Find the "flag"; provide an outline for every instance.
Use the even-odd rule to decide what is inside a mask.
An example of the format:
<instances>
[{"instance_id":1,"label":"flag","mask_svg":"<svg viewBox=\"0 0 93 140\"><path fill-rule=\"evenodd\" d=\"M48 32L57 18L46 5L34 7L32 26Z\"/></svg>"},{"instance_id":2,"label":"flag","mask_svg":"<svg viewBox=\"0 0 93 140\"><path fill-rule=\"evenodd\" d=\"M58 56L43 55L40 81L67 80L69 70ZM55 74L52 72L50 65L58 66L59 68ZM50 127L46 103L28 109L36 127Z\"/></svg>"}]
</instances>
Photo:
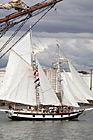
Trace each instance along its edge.
<instances>
[{"instance_id":1,"label":"flag","mask_svg":"<svg viewBox=\"0 0 93 140\"><path fill-rule=\"evenodd\" d=\"M37 67L36 72L38 72L38 68Z\"/></svg>"},{"instance_id":2,"label":"flag","mask_svg":"<svg viewBox=\"0 0 93 140\"><path fill-rule=\"evenodd\" d=\"M34 74L35 76L37 71L38 73L38 70L37 68L34 72Z\"/></svg>"},{"instance_id":3,"label":"flag","mask_svg":"<svg viewBox=\"0 0 93 140\"><path fill-rule=\"evenodd\" d=\"M37 73L34 78L38 77L39 75L39 73Z\"/></svg>"},{"instance_id":4,"label":"flag","mask_svg":"<svg viewBox=\"0 0 93 140\"><path fill-rule=\"evenodd\" d=\"M36 75L36 71L35 70L34 75Z\"/></svg>"},{"instance_id":5,"label":"flag","mask_svg":"<svg viewBox=\"0 0 93 140\"><path fill-rule=\"evenodd\" d=\"M36 69L38 69L38 65L37 64Z\"/></svg>"},{"instance_id":6,"label":"flag","mask_svg":"<svg viewBox=\"0 0 93 140\"><path fill-rule=\"evenodd\" d=\"M35 87L35 89L40 86L40 81Z\"/></svg>"},{"instance_id":7,"label":"flag","mask_svg":"<svg viewBox=\"0 0 93 140\"><path fill-rule=\"evenodd\" d=\"M35 83L40 80L39 78L35 80L34 83Z\"/></svg>"}]
</instances>

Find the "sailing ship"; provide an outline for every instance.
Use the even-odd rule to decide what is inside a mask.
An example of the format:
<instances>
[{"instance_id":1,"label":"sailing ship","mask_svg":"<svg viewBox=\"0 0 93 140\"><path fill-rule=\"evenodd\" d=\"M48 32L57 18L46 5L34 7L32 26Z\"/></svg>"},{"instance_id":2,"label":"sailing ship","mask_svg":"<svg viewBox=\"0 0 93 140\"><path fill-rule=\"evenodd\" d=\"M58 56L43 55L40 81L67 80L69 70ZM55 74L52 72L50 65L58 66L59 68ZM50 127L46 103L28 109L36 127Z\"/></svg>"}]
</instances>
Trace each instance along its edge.
<instances>
[{"instance_id":1,"label":"sailing ship","mask_svg":"<svg viewBox=\"0 0 93 140\"><path fill-rule=\"evenodd\" d=\"M62 87L62 92L63 90L62 97L62 101L60 101L55 93L52 88L51 85L48 80L44 73L42 68L39 62L31 48L31 35L29 31L19 42L18 42L10 52L10 54L7 66L5 75L3 81L3 82L0 88L0 100L2 100L14 103L19 103L23 105L27 106L27 108L18 109L12 108L10 106L10 108L6 110L2 110L0 111L5 111L8 117L9 118L13 120L70 120L78 118L85 110L83 109L73 109L73 107L79 107L79 102L85 103L89 103L88 100L93 100L93 96L91 92L85 86L80 79L73 67L69 61L68 62L70 66L72 77L69 77L65 71L66 70L63 70ZM75 83L76 80L76 85Z\"/></svg>"}]
</instances>

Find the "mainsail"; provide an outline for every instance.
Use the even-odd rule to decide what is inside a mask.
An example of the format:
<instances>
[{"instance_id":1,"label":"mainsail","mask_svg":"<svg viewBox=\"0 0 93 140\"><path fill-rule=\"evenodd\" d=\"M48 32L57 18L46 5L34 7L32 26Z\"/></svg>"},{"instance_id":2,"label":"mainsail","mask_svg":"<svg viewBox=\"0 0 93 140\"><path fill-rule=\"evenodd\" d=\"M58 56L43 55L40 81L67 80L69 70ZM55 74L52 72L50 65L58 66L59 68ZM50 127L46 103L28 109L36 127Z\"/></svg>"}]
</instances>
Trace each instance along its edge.
<instances>
[{"instance_id":1,"label":"mainsail","mask_svg":"<svg viewBox=\"0 0 93 140\"><path fill-rule=\"evenodd\" d=\"M34 80L33 71L31 66L25 61L16 53L13 51L11 51L7 67L5 76L3 82L1 86L0 93L0 99L13 102L25 104L30 105L36 105L36 101Z\"/></svg>"}]
</instances>

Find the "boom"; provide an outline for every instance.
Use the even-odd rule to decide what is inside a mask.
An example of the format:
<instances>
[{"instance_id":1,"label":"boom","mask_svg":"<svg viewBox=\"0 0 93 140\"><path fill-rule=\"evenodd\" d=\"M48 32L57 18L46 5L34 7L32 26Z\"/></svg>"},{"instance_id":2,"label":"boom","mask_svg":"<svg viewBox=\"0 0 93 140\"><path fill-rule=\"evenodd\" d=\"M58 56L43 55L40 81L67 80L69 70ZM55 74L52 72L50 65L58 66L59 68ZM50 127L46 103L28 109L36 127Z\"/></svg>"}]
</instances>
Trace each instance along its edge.
<instances>
[{"instance_id":1,"label":"boom","mask_svg":"<svg viewBox=\"0 0 93 140\"><path fill-rule=\"evenodd\" d=\"M47 2L39 3L34 6L33 6L30 8L21 12L14 14L12 14L4 18L0 19L0 23L6 22L12 19L14 19L18 17L21 17L22 16L30 13L31 14L34 12L46 7L53 5L54 5L59 2L64 0L53 0L49 2Z\"/></svg>"}]
</instances>

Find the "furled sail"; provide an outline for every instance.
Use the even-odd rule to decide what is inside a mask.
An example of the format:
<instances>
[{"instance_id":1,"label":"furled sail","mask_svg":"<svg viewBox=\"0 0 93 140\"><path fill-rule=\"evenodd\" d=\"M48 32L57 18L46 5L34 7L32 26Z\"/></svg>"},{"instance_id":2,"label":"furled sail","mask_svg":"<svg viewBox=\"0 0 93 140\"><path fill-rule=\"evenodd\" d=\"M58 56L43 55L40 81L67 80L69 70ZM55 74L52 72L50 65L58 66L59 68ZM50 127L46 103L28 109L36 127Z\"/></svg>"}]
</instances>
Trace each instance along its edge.
<instances>
[{"instance_id":1,"label":"furled sail","mask_svg":"<svg viewBox=\"0 0 93 140\"><path fill-rule=\"evenodd\" d=\"M21 11L25 9L26 9L25 6L25 4L21 1L23 0L13 0L15 1L11 1L6 4L0 4L0 9L5 9L9 10L13 8L16 10Z\"/></svg>"},{"instance_id":2,"label":"furled sail","mask_svg":"<svg viewBox=\"0 0 93 140\"><path fill-rule=\"evenodd\" d=\"M36 105L36 100L34 80L33 71L32 67L25 61L16 53L13 51L11 51L7 67L5 76L4 77L3 83L2 83L0 91L0 98L1 100L5 100L18 103L30 105Z\"/></svg>"},{"instance_id":3,"label":"furled sail","mask_svg":"<svg viewBox=\"0 0 93 140\"><path fill-rule=\"evenodd\" d=\"M72 94L70 90L66 81L66 79L64 75L63 76L63 82L62 83L63 87L62 85L63 90L62 97L62 104L64 105L76 107L80 107L79 106Z\"/></svg>"},{"instance_id":4,"label":"furled sail","mask_svg":"<svg viewBox=\"0 0 93 140\"><path fill-rule=\"evenodd\" d=\"M76 82L73 82L71 78L69 76L64 70L63 73L66 79L67 84L73 96L78 103L88 103L88 102L85 97L84 94L83 96L79 89L79 87L74 83Z\"/></svg>"},{"instance_id":5,"label":"furled sail","mask_svg":"<svg viewBox=\"0 0 93 140\"><path fill-rule=\"evenodd\" d=\"M86 98L88 100L93 100L93 94L88 88L86 84L80 77L77 72L69 61L68 62L70 69L72 77L72 79L74 82L78 87L81 92Z\"/></svg>"},{"instance_id":6,"label":"furled sail","mask_svg":"<svg viewBox=\"0 0 93 140\"><path fill-rule=\"evenodd\" d=\"M40 93L39 91L40 97L40 102L45 105L60 105L60 103L56 95L51 86L51 85L48 80L43 71L42 67L40 65L38 60L35 62L38 64L38 68L40 81L40 88L39 86L40 90L39 89Z\"/></svg>"}]
</instances>

